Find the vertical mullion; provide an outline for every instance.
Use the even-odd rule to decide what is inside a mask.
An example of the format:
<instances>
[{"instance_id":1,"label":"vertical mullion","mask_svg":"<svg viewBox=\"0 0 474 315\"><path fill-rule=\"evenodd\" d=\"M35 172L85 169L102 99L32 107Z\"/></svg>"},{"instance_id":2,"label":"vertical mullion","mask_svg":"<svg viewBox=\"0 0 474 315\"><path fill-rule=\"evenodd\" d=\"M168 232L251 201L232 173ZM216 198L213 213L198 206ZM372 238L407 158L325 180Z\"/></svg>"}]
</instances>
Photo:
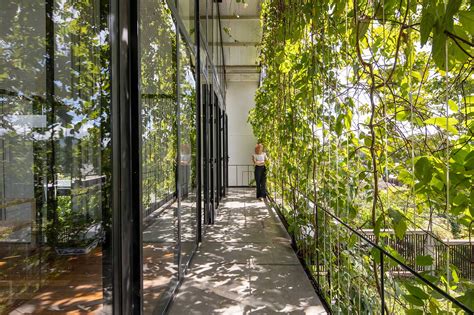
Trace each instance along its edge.
<instances>
[{"instance_id":1,"label":"vertical mullion","mask_svg":"<svg viewBox=\"0 0 474 315\"><path fill-rule=\"evenodd\" d=\"M204 153L203 157L204 163L203 162L204 167L203 171L204 181L204 214L205 224L209 224L209 146L208 131L209 121L208 123L209 115L209 87L206 83L204 90L205 93L204 98L204 102L203 107L204 113L203 126L204 124L203 133L203 146Z\"/></svg>"},{"instance_id":2,"label":"vertical mullion","mask_svg":"<svg viewBox=\"0 0 474 315\"><path fill-rule=\"evenodd\" d=\"M195 55L196 61L196 110L196 149L196 157L197 159L196 164L197 184L196 182L197 189L196 193L197 199L196 201L197 205L197 241L202 242L202 153L201 142L202 144L201 131L202 127L201 122L201 108L202 104L201 95L201 71L200 48L200 25L199 4L199 0L195 0L195 35L196 51Z\"/></svg>"},{"instance_id":3,"label":"vertical mullion","mask_svg":"<svg viewBox=\"0 0 474 315\"><path fill-rule=\"evenodd\" d=\"M130 5L129 16L130 21L129 30L129 49L130 75L129 79L130 87L130 141L131 139L130 148L131 165L130 169L131 177L131 188L130 193L132 225L132 247L130 253L132 253L132 304L133 314L141 314L142 310L142 299L143 295L142 284L142 234L141 225L142 221L141 196L141 139L141 117L139 87L140 70L139 47L139 0L130 0Z\"/></svg>"},{"instance_id":4,"label":"vertical mullion","mask_svg":"<svg viewBox=\"0 0 474 315\"><path fill-rule=\"evenodd\" d=\"M214 129L215 129L214 123L215 115L214 90L214 86L212 84L210 89L209 110L209 128L210 156L209 160L210 170L210 199L209 197L211 207L210 210L210 214L209 223L212 224L214 223L215 203L215 192L214 194L215 186L215 182L214 178L215 172L215 164L214 162L215 152L214 148L215 144L215 133ZM210 76L211 81L213 76Z\"/></svg>"},{"instance_id":5,"label":"vertical mullion","mask_svg":"<svg viewBox=\"0 0 474 315\"><path fill-rule=\"evenodd\" d=\"M176 103L176 113L177 139L176 143L177 147L176 152L176 186L177 208L177 225L178 223L177 231L177 235L178 275L178 279L181 279L183 275L182 273L181 262L182 259L181 254L181 232L182 228L181 221L181 197L182 187L181 174L182 170L180 165L181 161L181 123L180 114L181 114L180 107L181 105L180 90L180 32L179 27L177 22L176 24L176 53L174 57L176 58Z\"/></svg>"},{"instance_id":6,"label":"vertical mullion","mask_svg":"<svg viewBox=\"0 0 474 315\"><path fill-rule=\"evenodd\" d=\"M140 158L140 132L139 75L138 24L138 2L133 0L114 0L111 5L110 26L111 30L112 64L112 135L113 157L112 189L113 199L113 235L114 277L114 288L113 292L114 314L140 314L142 310L142 268L141 201L140 195L141 189Z\"/></svg>"},{"instance_id":7,"label":"vertical mullion","mask_svg":"<svg viewBox=\"0 0 474 315\"><path fill-rule=\"evenodd\" d=\"M225 188L225 192L227 192L227 189L229 185L229 168L228 170L229 164L228 145L228 117L226 112L225 115L225 140L224 138L225 144L225 158L224 156L225 162L225 173L226 171L225 178L225 183L226 187Z\"/></svg>"}]
</instances>

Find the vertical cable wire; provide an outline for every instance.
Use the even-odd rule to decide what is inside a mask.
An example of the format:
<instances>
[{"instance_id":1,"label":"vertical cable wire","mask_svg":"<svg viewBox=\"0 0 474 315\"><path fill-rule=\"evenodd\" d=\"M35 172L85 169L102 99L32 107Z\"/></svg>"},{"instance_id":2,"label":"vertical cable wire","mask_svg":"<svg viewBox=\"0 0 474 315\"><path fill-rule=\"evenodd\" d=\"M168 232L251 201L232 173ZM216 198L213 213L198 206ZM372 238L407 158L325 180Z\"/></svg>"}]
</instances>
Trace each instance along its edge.
<instances>
[{"instance_id":1,"label":"vertical cable wire","mask_svg":"<svg viewBox=\"0 0 474 315\"><path fill-rule=\"evenodd\" d=\"M337 133L334 134L335 140L335 157L336 183L336 214L339 218L341 216L341 212L339 206L339 198L340 200L339 191L339 171L340 173L339 165L340 137ZM337 264L336 262L337 271L336 275L337 287L337 292L340 293L341 291L340 281L341 267L339 266L340 260L340 250L341 242L340 229L336 226L336 235L337 243L336 258ZM337 85L338 81L337 78L334 82L334 87L332 92L335 97L335 106L338 101L337 98ZM338 295L336 298L339 304L338 311L342 310L340 306L342 297ZM337 120L341 110L341 106L339 106L339 110L333 111ZM334 44L330 45L332 52L336 52L336 48ZM332 66L335 71L338 70L336 61ZM337 121L335 126L337 129Z\"/></svg>"},{"instance_id":2,"label":"vertical cable wire","mask_svg":"<svg viewBox=\"0 0 474 315\"><path fill-rule=\"evenodd\" d=\"M388 123L387 110L386 101L383 102L384 126L385 131L384 140L384 144L385 166L385 181L386 185L385 190L386 196L387 210L390 206L389 189L389 180L388 157ZM385 22L386 24L385 15L385 2L386 1L382 0L382 38L383 36L382 43L382 51L385 52L386 35L385 30ZM386 63L385 57L381 53L382 63L382 67L385 68ZM382 88L385 89L385 87Z\"/></svg>"},{"instance_id":3,"label":"vertical cable wire","mask_svg":"<svg viewBox=\"0 0 474 315\"><path fill-rule=\"evenodd\" d=\"M387 211L390 208L391 202L390 203L389 188L390 183L389 180L389 174L388 161L389 157L388 152L388 124L387 107L385 99L383 102L383 117L385 133L384 136L384 147L383 149L385 157L385 183L386 203L386 207ZM385 27L386 23L385 16L385 2L386 1L382 0L382 51L385 52L386 35L386 31ZM385 283L384 280L385 275L384 272L383 258L383 254L381 254L381 280L382 284ZM386 64L384 56L382 52L381 56L382 60L382 67L385 69ZM382 297L384 296L385 286L381 285ZM382 311L384 311L384 307L385 299L382 298ZM385 85L382 88L383 93L385 89Z\"/></svg>"},{"instance_id":4,"label":"vertical cable wire","mask_svg":"<svg viewBox=\"0 0 474 315\"><path fill-rule=\"evenodd\" d=\"M356 88L354 91L354 95L356 98L356 103L355 101L356 106L357 118L357 138L360 139L360 135L361 131L360 128L360 93ZM361 296L361 291L363 290L358 290L358 314L361 314L361 303L362 305ZM361 245L362 242L359 237L358 248L357 246L358 252L358 257L362 257L362 250ZM359 154L355 155L356 160L357 170L360 171L361 167ZM358 277L358 287L360 288L364 287L362 282L360 274ZM360 216L360 212L357 212L356 216ZM359 75L355 73L354 73L354 75ZM360 221L360 217L358 218Z\"/></svg>"},{"instance_id":5,"label":"vertical cable wire","mask_svg":"<svg viewBox=\"0 0 474 315\"><path fill-rule=\"evenodd\" d=\"M448 45L448 41L446 37L445 44L445 105L446 125L446 129L445 133L446 137L446 184L446 212L449 213L450 211L450 169L449 165L450 155L450 151L449 144L450 146L449 137L449 90L449 66ZM446 268L446 280L447 286L446 291L450 294L450 288L449 255L449 246L447 247ZM444 0L445 9L446 11L448 1ZM450 303L448 300L448 313L450 310Z\"/></svg>"},{"instance_id":6,"label":"vertical cable wire","mask_svg":"<svg viewBox=\"0 0 474 315\"><path fill-rule=\"evenodd\" d=\"M328 201L328 196L327 173L330 161L330 148L328 148L329 142L329 136L326 135L326 128L328 128L327 135L329 135L329 126L326 126L325 118L327 97L326 95L327 89L325 80L322 77L322 118L323 149L322 151L323 157L326 150L329 157L327 161L323 161L323 171L325 179L323 183L323 205L327 207ZM327 215L325 215L326 235L324 247L325 261L327 265L327 273L329 296L329 300L332 306L333 300L332 262L331 253L331 228ZM326 24L324 12L321 12L322 15L321 32L322 60L322 72L326 72L327 60L326 56L327 52L325 40L325 34Z\"/></svg>"},{"instance_id":7,"label":"vertical cable wire","mask_svg":"<svg viewBox=\"0 0 474 315\"><path fill-rule=\"evenodd\" d=\"M411 194L413 205L413 220L414 226L416 226L417 214L417 203L415 193L415 152L414 129L415 127L413 118L414 108L413 100L412 83L413 59L409 55L407 59L408 61L408 94L410 106L410 115L411 137L411 146L410 150L411 158L411 173L412 177ZM408 28L408 45L412 45L411 40L411 32ZM411 26L411 14L409 14L408 21ZM410 49L408 51L410 54Z\"/></svg>"},{"instance_id":8,"label":"vertical cable wire","mask_svg":"<svg viewBox=\"0 0 474 315\"><path fill-rule=\"evenodd\" d=\"M347 113L350 109L349 104L349 71L347 63L343 63L345 74L345 91L346 113L346 119L348 119ZM349 51L348 28L348 20L347 16L348 6L346 0L344 10L345 16L344 14L345 32L344 37L345 51L346 57L348 60ZM346 130L346 163L347 175L351 174L350 169L349 144L350 136L351 136L352 120L349 124L349 130ZM345 216L346 220L349 219L349 207L351 203L350 188L350 182L347 178L346 183L346 211ZM350 296L351 281L351 277L349 272L350 268L349 259L346 259L346 265L347 271L346 273L348 276L346 280L347 282L347 295ZM352 309L352 301L350 298L346 312L351 311ZM348 244L351 236L349 233L347 236L347 242ZM348 246L347 251L349 253L351 249ZM353 176L347 176L351 178Z\"/></svg>"}]
</instances>

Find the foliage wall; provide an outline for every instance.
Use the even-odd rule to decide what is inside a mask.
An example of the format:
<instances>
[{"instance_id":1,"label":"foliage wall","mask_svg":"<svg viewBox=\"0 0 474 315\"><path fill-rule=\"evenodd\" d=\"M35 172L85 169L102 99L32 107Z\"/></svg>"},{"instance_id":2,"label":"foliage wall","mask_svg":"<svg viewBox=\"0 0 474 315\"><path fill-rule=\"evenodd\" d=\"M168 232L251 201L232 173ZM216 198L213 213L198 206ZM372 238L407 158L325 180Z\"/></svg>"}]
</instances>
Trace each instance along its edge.
<instances>
[{"instance_id":1,"label":"foliage wall","mask_svg":"<svg viewBox=\"0 0 474 315\"><path fill-rule=\"evenodd\" d=\"M381 273L379 257L372 252L366 251L357 237L327 218L320 209L328 210L355 229L365 233L386 250L450 294L474 308L472 275L453 260L454 256L467 261L466 254L449 245L449 239L471 239L474 205L473 177L474 171L474 99L473 60L474 14L472 1L452 0L447 1L379 0L268 1L264 2L261 14L264 29L261 50L261 63L264 75L256 96L256 107L249 115L255 134L264 145L271 159L269 170L270 193L282 207L302 255L319 280L323 293L334 309L343 312L363 312L379 304L382 297L381 276L385 277L387 300L384 309L389 313L455 312L460 310L438 296L429 288L409 277L402 279L394 272L397 264L391 261L391 273ZM407 245L408 237L417 233L423 236L420 251ZM359 275L366 275L367 280L361 280Z\"/></svg>"},{"instance_id":2,"label":"foliage wall","mask_svg":"<svg viewBox=\"0 0 474 315\"><path fill-rule=\"evenodd\" d=\"M141 43L142 47L141 54L141 82L142 154L142 186L143 194L142 199L144 211L151 211L156 209L156 205L168 195L174 193L175 189L177 144L177 111L176 107L177 75L177 65L176 61L177 51L176 32L170 11L163 0L158 3L146 2L141 8Z\"/></svg>"}]
</instances>

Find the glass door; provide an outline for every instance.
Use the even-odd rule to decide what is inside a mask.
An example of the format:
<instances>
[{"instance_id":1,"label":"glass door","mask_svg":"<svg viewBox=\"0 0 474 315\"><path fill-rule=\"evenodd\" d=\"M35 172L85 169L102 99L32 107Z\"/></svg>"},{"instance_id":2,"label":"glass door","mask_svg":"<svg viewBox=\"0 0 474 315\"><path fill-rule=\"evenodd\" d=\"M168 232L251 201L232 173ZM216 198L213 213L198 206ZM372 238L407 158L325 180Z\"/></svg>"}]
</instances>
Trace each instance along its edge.
<instances>
[{"instance_id":1,"label":"glass door","mask_svg":"<svg viewBox=\"0 0 474 315\"><path fill-rule=\"evenodd\" d=\"M90 0L33 0L29 1L7 0L2 2L0 13L0 70L0 194L0 314L81 313L111 313L112 284L111 235L111 146L110 111L111 101L107 12L108 1Z\"/></svg>"},{"instance_id":2,"label":"glass door","mask_svg":"<svg viewBox=\"0 0 474 315\"><path fill-rule=\"evenodd\" d=\"M179 135L178 131L179 117L178 97L179 79L186 70L178 68L178 44L179 38L170 8L165 0L140 0L140 60L141 152L141 195L142 229L141 237L142 245L142 283L143 293L142 302L144 315L164 311L178 283L181 257L180 228L180 216L177 192L179 171L178 164L182 161L179 157Z\"/></svg>"}]
</instances>

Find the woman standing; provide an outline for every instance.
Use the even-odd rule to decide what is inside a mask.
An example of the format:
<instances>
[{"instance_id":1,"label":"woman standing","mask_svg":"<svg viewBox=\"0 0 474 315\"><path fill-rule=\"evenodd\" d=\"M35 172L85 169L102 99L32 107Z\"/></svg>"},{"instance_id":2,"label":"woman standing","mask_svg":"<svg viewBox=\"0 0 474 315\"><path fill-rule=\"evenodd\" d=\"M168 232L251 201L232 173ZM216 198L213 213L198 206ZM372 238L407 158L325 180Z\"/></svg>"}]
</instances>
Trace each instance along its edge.
<instances>
[{"instance_id":1,"label":"woman standing","mask_svg":"<svg viewBox=\"0 0 474 315\"><path fill-rule=\"evenodd\" d=\"M255 167L255 177L256 183L257 197L260 201L267 196L266 187L266 167L265 165L267 161L267 157L265 152L263 152L263 144L257 144L255 148L255 152L252 156L253 163Z\"/></svg>"}]
</instances>

